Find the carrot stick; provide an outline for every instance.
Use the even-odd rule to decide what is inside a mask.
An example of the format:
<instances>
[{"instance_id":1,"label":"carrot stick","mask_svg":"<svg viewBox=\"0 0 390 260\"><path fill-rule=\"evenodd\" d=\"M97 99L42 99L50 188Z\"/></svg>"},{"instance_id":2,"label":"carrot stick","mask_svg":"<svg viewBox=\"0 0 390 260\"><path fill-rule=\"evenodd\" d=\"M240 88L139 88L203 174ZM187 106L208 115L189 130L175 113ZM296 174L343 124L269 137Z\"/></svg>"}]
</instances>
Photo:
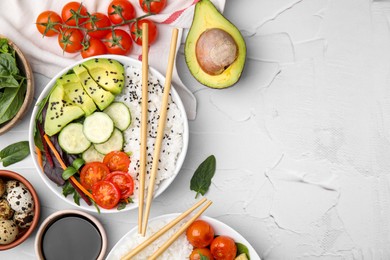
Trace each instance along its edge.
<instances>
[{"instance_id":1,"label":"carrot stick","mask_svg":"<svg viewBox=\"0 0 390 260\"><path fill-rule=\"evenodd\" d=\"M46 133L44 136L44 138L52 151L54 155L57 159L61 166L64 171L67 167L63 161L57 150L55 148L53 144L47 135ZM72 176L70 178L79 189L85 194L93 200L93 198L92 194L87 191L77 180L77 179Z\"/></svg>"},{"instance_id":2,"label":"carrot stick","mask_svg":"<svg viewBox=\"0 0 390 260\"><path fill-rule=\"evenodd\" d=\"M80 195L89 206L93 204L92 203L90 199L86 196L84 192L80 190L78 186L76 185L72 179L71 177L69 180L70 183L74 188ZM75 177L74 179L76 180Z\"/></svg>"},{"instance_id":3,"label":"carrot stick","mask_svg":"<svg viewBox=\"0 0 390 260\"><path fill-rule=\"evenodd\" d=\"M36 145L35 148L35 149L37 156L38 163L42 171L43 171L43 165L42 152L40 150Z\"/></svg>"}]
</instances>

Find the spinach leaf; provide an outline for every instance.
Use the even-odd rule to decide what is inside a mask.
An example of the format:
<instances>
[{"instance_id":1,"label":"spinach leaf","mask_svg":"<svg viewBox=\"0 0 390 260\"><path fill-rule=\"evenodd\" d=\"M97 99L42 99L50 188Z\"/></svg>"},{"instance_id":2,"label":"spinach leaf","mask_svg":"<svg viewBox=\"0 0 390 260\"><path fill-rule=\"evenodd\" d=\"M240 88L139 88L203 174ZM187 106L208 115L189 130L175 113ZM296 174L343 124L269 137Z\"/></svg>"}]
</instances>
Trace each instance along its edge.
<instances>
[{"instance_id":1,"label":"spinach leaf","mask_svg":"<svg viewBox=\"0 0 390 260\"><path fill-rule=\"evenodd\" d=\"M207 191L209 187L211 184L211 180L213 177L215 173L216 165L216 159L214 155L211 155L203 161L198 167L195 172L190 182L190 189L196 192L196 197L194 198L197 198L199 194L200 194L204 195Z\"/></svg>"},{"instance_id":2,"label":"spinach leaf","mask_svg":"<svg viewBox=\"0 0 390 260\"><path fill-rule=\"evenodd\" d=\"M10 165L20 161L27 157L30 154L29 145L28 141L22 141L10 145L6 147L2 150L0 152L0 160L3 164L4 168Z\"/></svg>"},{"instance_id":3,"label":"spinach leaf","mask_svg":"<svg viewBox=\"0 0 390 260\"><path fill-rule=\"evenodd\" d=\"M26 84L22 84L20 88L6 88L0 100L0 124L10 120L10 119L14 117L19 110L23 103L27 87Z\"/></svg>"},{"instance_id":4,"label":"spinach leaf","mask_svg":"<svg viewBox=\"0 0 390 260\"><path fill-rule=\"evenodd\" d=\"M8 40L5 38L0 38L0 53L8 53L11 51L9 50L10 48L8 44Z\"/></svg>"},{"instance_id":5,"label":"spinach leaf","mask_svg":"<svg viewBox=\"0 0 390 260\"><path fill-rule=\"evenodd\" d=\"M236 242L237 252L237 256L241 254L245 253L248 259L249 260L250 260L249 250L248 250L247 246L244 245L244 244Z\"/></svg>"},{"instance_id":6,"label":"spinach leaf","mask_svg":"<svg viewBox=\"0 0 390 260\"><path fill-rule=\"evenodd\" d=\"M12 54L8 53L0 53L0 65L10 73L10 75L18 75L19 73L19 69L17 65L15 57Z\"/></svg>"}]
</instances>

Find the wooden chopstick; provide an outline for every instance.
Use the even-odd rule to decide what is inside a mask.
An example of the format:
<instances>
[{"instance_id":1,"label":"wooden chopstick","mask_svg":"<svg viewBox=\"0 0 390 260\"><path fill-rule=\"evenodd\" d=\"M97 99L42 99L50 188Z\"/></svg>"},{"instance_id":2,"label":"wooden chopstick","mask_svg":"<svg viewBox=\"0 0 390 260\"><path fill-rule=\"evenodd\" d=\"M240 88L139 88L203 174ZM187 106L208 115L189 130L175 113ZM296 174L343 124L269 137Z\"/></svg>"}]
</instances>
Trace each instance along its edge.
<instances>
[{"instance_id":1,"label":"wooden chopstick","mask_svg":"<svg viewBox=\"0 0 390 260\"><path fill-rule=\"evenodd\" d=\"M203 199L199 201L180 215L167 224L158 231L155 233L150 237L139 245L126 255L121 258L122 260L129 259L130 259L136 255L148 246L165 233L174 226L181 221L201 205L206 201L206 198L203 198ZM200 210L196 215L198 218L201 213L202 213L210 206L212 202L208 201L206 205L203 206ZM197 214L201 212L199 215Z\"/></svg>"},{"instance_id":2,"label":"wooden chopstick","mask_svg":"<svg viewBox=\"0 0 390 260\"><path fill-rule=\"evenodd\" d=\"M140 154L140 170L139 174L140 178L139 189L139 198L138 221L138 232L141 233L142 231L142 222L144 203L145 178L146 172L146 161L147 131L148 105L148 43L149 45L148 36L148 24L143 22L142 27L142 94L141 117L141 135Z\"/></svg>"},{"instance_id":3,"label":"wooden chopstick","mask_svg":"<svg viewBox=\"0 0 390 260\"><path fill-rule=\"evenodd\" d=\"M178 36L178 29L174 28L172 32L172 36L171 40L169 57L164 88L163 98L160 110L160 116L158 124L157 135L155 143L151 173L150 179L148 187L148 191L146 203L146 208L143 217L142 230L141 234L144 236L146 232L146 229L153 197L155 181L157 173L158 166L160 155L162 141L164 134L165 127L167 114L168 101L171 85L172 76L173 68L175 60L177 40Z\"/></svg>"}]
</instances>

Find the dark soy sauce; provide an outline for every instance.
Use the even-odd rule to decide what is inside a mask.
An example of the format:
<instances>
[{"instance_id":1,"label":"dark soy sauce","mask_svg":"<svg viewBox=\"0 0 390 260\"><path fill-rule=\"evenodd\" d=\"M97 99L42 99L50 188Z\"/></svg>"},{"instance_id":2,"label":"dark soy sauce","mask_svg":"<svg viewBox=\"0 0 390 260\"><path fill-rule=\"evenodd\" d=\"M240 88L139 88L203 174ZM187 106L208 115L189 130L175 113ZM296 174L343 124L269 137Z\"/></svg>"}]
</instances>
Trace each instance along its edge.
<instances>
[{"instance_id":1,"label":"dark soy sauce","mask_svg":"<svg viewBox=\"0 0 390 260\"><path fill-rule=\"evenodd\" d=\"M97 259L102 247L102 241L101 236L96 226L91 222L85 218L77 215L68 215L58 219L48 226L42 238L42 251L45 259L48 260L67 260L71 259L74 260L83 259L88 260Z\"/></svg>"}]
</instances>

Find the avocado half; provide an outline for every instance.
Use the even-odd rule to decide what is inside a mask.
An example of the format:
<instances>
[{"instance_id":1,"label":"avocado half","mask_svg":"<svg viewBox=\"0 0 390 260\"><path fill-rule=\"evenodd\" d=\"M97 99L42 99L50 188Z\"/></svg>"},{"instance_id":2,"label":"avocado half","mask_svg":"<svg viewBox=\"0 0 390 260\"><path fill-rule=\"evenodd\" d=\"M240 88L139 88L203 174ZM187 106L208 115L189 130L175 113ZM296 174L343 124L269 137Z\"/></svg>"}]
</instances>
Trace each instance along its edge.
<instances>
[{"instance_id":1,"label":"avocado half","mask_svg":"<svg viewBox=\"0 0 390 260\"><path fill-rule=\"evenodd\" d=\"M186 63L192 75L202 84L208 87L222 89L233 85L239 80L245 64L246 56L246 45L243 37L238 29L217 10L210 0L200 0L196 5L192 24L186 39L185 46L185 57ZM228 47L221 47L226 51L230 52L230 56L234 55L233 61L222 68L218 71L214 72L207 71L203 65L197 54L202 45L197 46L202 38L202 36L211 31L219 31L226 35L230 39L232 39L230 45L236 45L231 49ZM223 57L217 57L220 53L221 48L216 53L215 59L226 59ZM228 42L230 40L222 39L222 41ZM209 57L213 55L205 55Z\"/></svg>"}]
</instances>

